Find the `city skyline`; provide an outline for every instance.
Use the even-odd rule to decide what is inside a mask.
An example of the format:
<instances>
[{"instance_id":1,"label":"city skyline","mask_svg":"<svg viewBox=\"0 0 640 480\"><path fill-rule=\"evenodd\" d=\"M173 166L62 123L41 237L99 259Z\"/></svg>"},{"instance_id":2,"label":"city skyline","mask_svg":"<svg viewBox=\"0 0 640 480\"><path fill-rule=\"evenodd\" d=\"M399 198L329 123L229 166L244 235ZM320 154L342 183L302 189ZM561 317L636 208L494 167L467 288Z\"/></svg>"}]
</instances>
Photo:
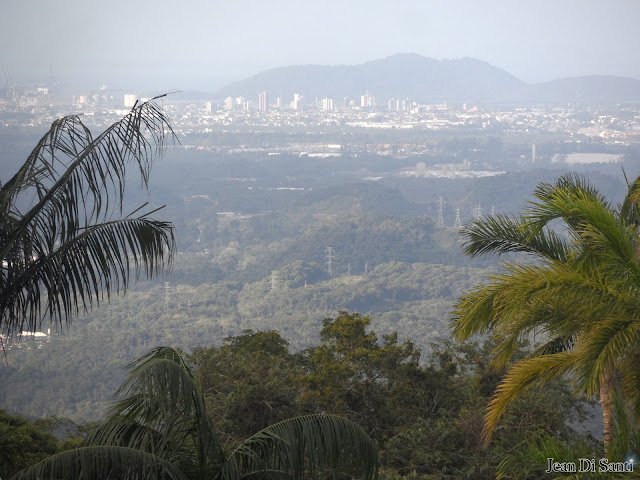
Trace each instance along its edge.
<instances>
[{"instance_id":1,"label":"city skyline","mask_svg":"<svg viewBox=\"0 0 640 480\"><path fill-rule=\"evenodd\" d=\"M105 4L94 1L66 0L54 3L37 0L19 2L0 2L0 40L4 46L0 56L0 68L13 81L45 79L52 74L63 83L79 86L106 84L117 88L182 89L215 90L227 84L271 68L298 64L354 65L400 53L414 53L437 59L472 57L502 68L528 84L565 77L596 74L640 77L640 38L634 32L636 19L640 17L640 1L618 0L612 2L567 0L562 1L514 2L495 0L480 3L467 0L418 2L356 1L346 3L329 0L320 4L276 0L268 3L249 0L222 3L193 0L178 6L170 2L142 0L132 3L119 0Z\"/></svg>"}]
</instances>

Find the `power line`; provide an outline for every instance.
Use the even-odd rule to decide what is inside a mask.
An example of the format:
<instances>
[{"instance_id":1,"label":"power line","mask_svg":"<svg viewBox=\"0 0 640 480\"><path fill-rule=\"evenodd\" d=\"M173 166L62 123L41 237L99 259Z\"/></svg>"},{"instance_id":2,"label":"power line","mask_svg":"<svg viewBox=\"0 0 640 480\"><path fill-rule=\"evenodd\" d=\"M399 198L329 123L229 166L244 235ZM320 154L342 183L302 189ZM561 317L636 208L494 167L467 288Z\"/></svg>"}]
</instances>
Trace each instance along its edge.
<instances>
[{"instance_id":1,"label":"power line","mask_svg":"<svg viewBox=\"0 0 640 480\"><path fill-rule=\"evenodd\" d=\"M456 209L456 216L454 224L454 228L461 228L461 226L460 209L458 206Z\"/></svg>"},{"instance_id":2,"label":"power line","mask_svg":"<svg viewBox=\"0 0 640 480\"><path fill-rule=\"evenodd\" d=\"M332 269L334 257L334 255L333 257L334 251L332 247L326 247L325 252L325 256L326 260L327 270L330 276L334 275L333 274L333 269Z\"/></svg>"},{"instance_id":3,"label":"power line","mask_svg":"<svg viewBox=\"0 0 640 480\"><path fill-rule=\"evenodd\" d=\"M473 208L473 216L474 220L479 220L482 216L482 209L479 203L477 206Z\"/></svg>"}]
</instances>

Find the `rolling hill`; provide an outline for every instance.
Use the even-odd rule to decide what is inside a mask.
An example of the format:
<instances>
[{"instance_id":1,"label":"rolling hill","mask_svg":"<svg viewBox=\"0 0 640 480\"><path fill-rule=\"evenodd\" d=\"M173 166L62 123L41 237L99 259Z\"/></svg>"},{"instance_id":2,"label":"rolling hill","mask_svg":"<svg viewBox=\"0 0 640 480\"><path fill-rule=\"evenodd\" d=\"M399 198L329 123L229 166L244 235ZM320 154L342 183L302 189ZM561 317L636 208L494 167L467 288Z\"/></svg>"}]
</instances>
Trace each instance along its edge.
<instances>
[{"instance_id":1,"label":"rolling hill","mask_svg":"<svg viewBox=\"0 0 640 480\"><path fill-rule=\"evenodd\" d=\"M285 104L292 100L294 93L302 94L305 102L314 104L316 100L328 97L341 104L345 99L359 105L361 95L367 93L374 97L378 105L383 105L390 98L408 99L421 103L464 102L471 103L528 104L560 104L573 103L600 104L633 103L640 102L640 80L631 78L597 75L561 79L535 84L527 84L504 70L477 59L469 58L438 60L415 54L397 54L386 58L355 65L298 65L273 68L228 85L215 93L217 99L242 96L256 101L260 92L267 91L271 103L275 103L275 98L280 97Z\"/></svg>"}]
</instances>

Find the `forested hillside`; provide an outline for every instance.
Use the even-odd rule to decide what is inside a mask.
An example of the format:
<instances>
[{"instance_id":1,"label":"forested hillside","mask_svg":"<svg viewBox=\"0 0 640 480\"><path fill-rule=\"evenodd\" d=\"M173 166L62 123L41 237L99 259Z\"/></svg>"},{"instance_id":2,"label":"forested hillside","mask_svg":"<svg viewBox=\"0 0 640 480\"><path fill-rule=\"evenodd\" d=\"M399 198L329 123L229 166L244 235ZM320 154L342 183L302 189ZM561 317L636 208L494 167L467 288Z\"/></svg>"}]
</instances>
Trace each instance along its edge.
<instances>
[{"instance_id":1,"label":"forested hillside","mask_svg":"<svg viewBox=\"0 0 640 480\"><path fill-rule=\"evenodd\" d=\"M179 247L172 272L152 282L139 283L124 297L116 297L73 321L71 327L53 331L50 340L39 346L27 344L9 349L4 367L0 368L0 383L12 387L0 389L0 408L30 416L60 415L79 420L98 419L123 376L124 364L156 345L174 345L188 350L220 344L226 336L239 334L245 329L279 331L295 351L318 343L323 319L343 310L371 315L372 326L381 334L396 332L402 338L410 338L422 351L428 351L430 342L450 335L450 308L459 294L478 284L497 267L497 259L487 258L472 261L463 256L457 229L451 228L457 204L462 208L462 221L469 220L472 206L481 202L487 211L491 200L502 213L525 203L536 178L551 178L553 171L510 173L508 178L494 177L474 180L398 178L390 173L416 161L373 156L339 161L285 155L268 157L261 153L232 155L173 149L153 174L150 199L136 193L129 198L134 205L144 199L167 207L160 213L175 224ZM453 142L447 151L474 152L487 140ZM621 179L596 171L605 190L615 190ZM444 211L446 228L437 228L437 199L441 194L446 200ZM387 175L381 182L363 181L363 176ZM328 271L328 247L331 251L332 273Z\"/></svg>"}]
</instances>

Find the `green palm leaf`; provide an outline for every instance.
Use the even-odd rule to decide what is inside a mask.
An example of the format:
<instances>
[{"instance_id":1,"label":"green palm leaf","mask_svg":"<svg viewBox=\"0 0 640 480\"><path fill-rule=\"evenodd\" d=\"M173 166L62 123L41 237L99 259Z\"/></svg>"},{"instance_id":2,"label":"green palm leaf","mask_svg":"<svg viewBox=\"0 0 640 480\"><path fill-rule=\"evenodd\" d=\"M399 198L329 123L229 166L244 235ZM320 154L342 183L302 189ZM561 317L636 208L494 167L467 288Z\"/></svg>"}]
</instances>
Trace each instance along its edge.
<instances>
[{"instance_id":1,"label":"green palm leaf","mask_svg":"<svg viewBox=\"0 0 640 480\"><path fill-rule=\"evenodd\" d=\"M206 412L204 400L195 377L178 350L168 347L159 347L128 365L129 375L116 394L125 396L111 407L107 420L86 440L89 445L120 445L152 452L179 465L185 471L198 471L199 476L215 470L223 461L222 453L213 424Z\"/></svg>"},{"instance_id":2,"label":"green palm leaf","mask_svg":"<svg viewBox=\"0 0 640 480\"><path fill-rule=\"evenodd\" d=\"M465 239L464 245L466 254L472 257L490 254L503 254L511 252L521 252L548 259L550 258L562 261L567 259L569 248L564 239L553 231L540 228L532 230L530 222L521 219L500 215L495 215L477 220L461 229L461 234Z\"/></svg>"},{"instance_id":3,"label":"green palm leaf","mask_svg":"<svg viewBox=\"0 0 640 480\"><path fill-rule=\"evenodd\" d=\"M186 476L177 468L169 462L152 454L132 448L116 446L100 446L98 447L83 447L57 454L16 474L13 480L61 480L65 479L74 480L117 479L164 480L186 480Z\"/></svg>"},{"instance_id":4,"label":"green palm leaf","mask_svg":"<svg viewBox=\"0 0 640 480\"><path fill-rule=\"evenodd\" d=\"M217 478L228 480L236 480L257 475L276 476L283 476L294 479L301 479L307 474L313 477L321 470L340 471L368 479L376 478L378 465L377 450L371 439L358 425L344 418L332 415L310 415L289 419L275 424L257 433L241 444L226 460Z\"/></svg>"},{"instance_id":5,"label":"green palm leaf","mask_svg":"<svg viewBox=\"0 0 640 480\"><path fill-rule=\"evenodd\" d=\"M554 379L561 377L576 368L577 356L574 352L570 351L530 358L520 361L511 366L504 378L497 388L495 394L488 407L485 419L485 424L483 432L485 440L488 443L498 426L500 419L511 402L531 388L536 385L541 385Z\"/></svg>"}]
</instances>

